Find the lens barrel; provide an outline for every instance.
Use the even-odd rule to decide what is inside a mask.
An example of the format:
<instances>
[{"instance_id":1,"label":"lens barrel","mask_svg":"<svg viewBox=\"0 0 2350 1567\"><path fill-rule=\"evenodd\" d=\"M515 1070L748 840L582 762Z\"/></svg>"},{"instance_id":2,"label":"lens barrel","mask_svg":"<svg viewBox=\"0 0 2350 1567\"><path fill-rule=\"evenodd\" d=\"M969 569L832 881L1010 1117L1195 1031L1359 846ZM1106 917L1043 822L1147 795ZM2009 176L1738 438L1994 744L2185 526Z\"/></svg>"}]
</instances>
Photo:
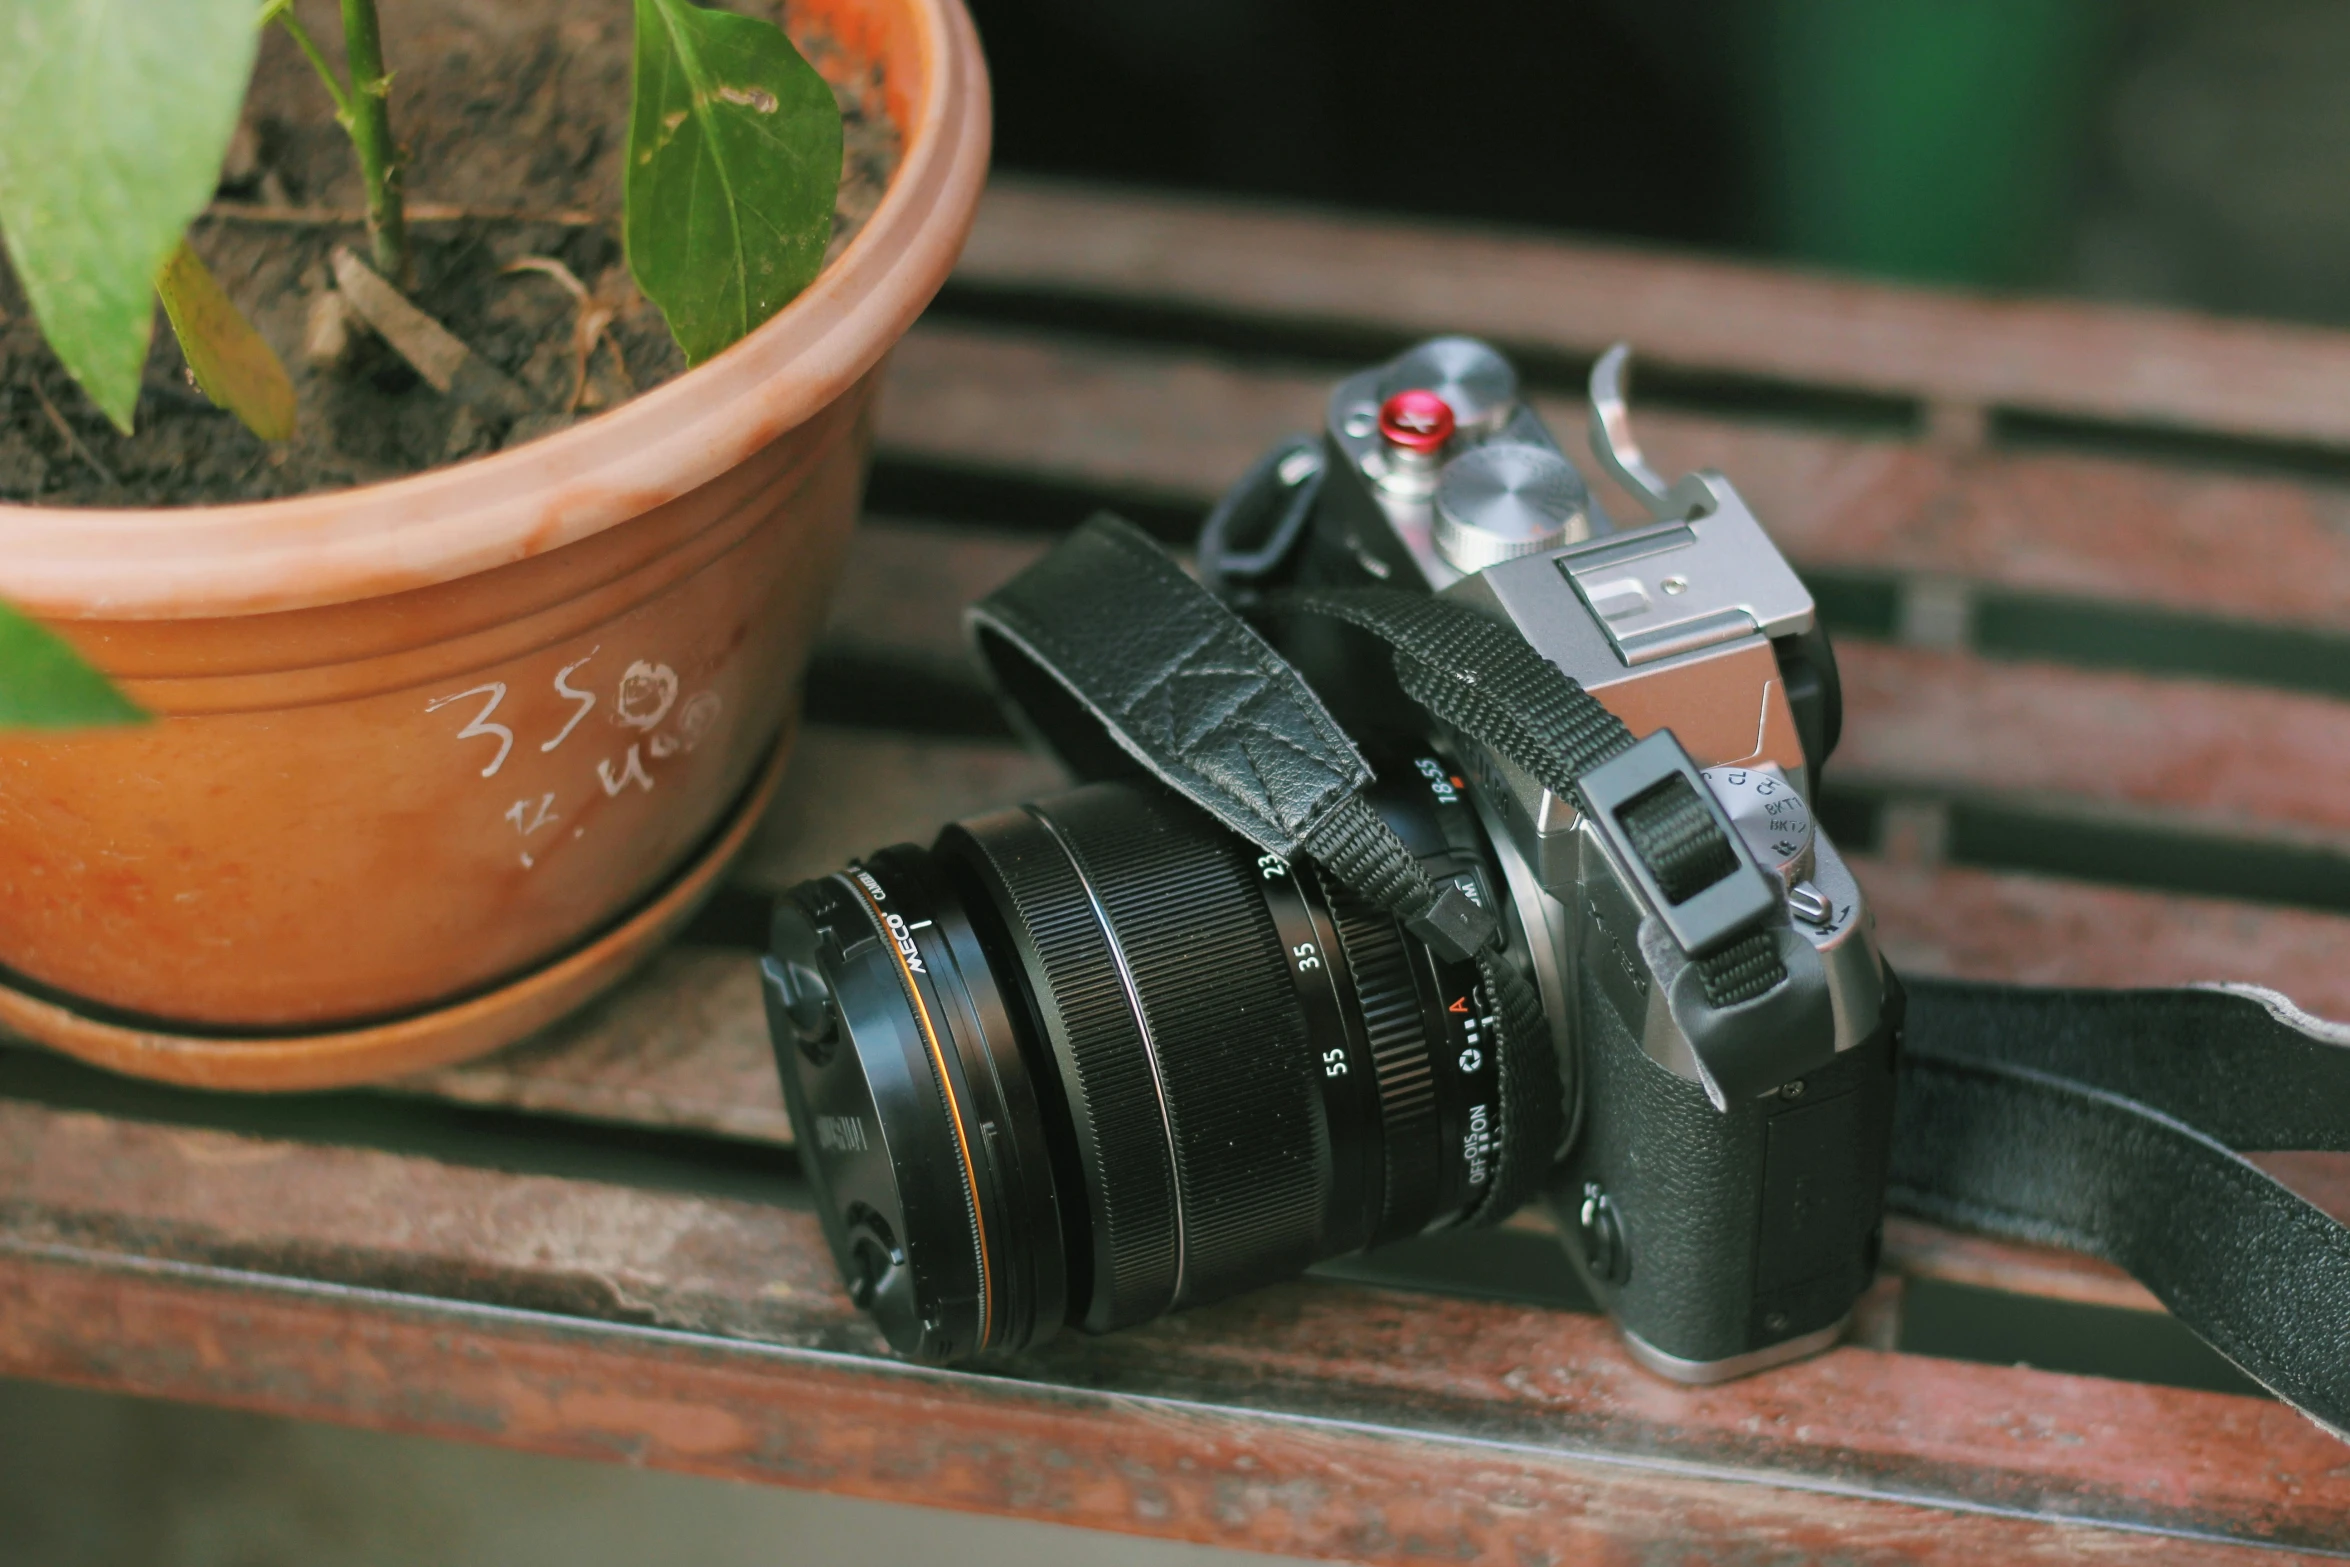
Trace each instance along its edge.
<instances>
[{"instance_id":1,"label":"lens barrel","mask_svg":"<svg viewBox=\"0 0 2350 1567\"><path fill-rule=\"evenodd\" d=\"M781 899L765 971L770 1020L791 1113L834 1251L851 1291L899 1352L934 1362L1016 1351L1070 1324L1105 1332L1293 1274L1316 1261L1458 1221L1478 1210L1502 1133L1490 1010L1474 964L1446 962L1307 865L1266 854L1155 784L1101 784L950 825L929 852L901 845ZM1424 757L1395 770L1380 805L1433 874L1498 887L1465 795L1440 760Z\"/></svg>"}]
</instances>

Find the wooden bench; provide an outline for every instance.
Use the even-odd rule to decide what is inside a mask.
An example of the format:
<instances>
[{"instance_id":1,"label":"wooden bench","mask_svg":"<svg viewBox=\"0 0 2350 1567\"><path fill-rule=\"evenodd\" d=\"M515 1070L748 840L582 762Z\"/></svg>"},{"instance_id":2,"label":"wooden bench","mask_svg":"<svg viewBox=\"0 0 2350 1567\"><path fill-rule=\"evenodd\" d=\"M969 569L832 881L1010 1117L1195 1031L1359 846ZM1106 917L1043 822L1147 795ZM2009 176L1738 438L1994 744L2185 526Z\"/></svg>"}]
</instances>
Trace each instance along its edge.
<instances>
[{"instance_id":1,"label":"wooden bench","mask_svg":"<svg viewBox=\"0 0 2350 1567\"><path fill-rule=\"evenodd\" d=\"M2130 1279L2103 1265L1899 1222L1852 1346L1715 1390L1679 1389L1635 1370L1602 1318L1563 1305L1554 1242L1540 1219L1096 1340L1070 1337L994 1375L895 1364L837 1288L789 1148L751 964L767 892L957 815L1054 786L1054 768L1013 748L962 651L956 611L1097 505L1116 505L1174 542L1272 436L1312 426L1334 373L1439 330L1479 332L1518 356L1554 429L1579 440L1581 372L1614 339L1639 345L1635 419L1659 466L1729 471L1809 579L1840 638L1849 716L1821 809L1877 902L1886 951L1904 969L2046 983L2258 982L2350 1018L2350 336L2079 305L1979 300L1566 243L1004 180L947 295L894 359L870 511L810 692L810 718L782 800L727 894L623 991L533 1043L381 1092L238 1101L113 1081L29 1049L0 1049L0 1373L896 1500L1286 1553L1370 1560L2234 1560L2245 1546L2350 1555L2350 1450L2267 1398L1915 1353L1951 1322L2066 1322L2098 1343L2152 1334L2151 1377L2196 1381L2195 1346ZM2277 1156L2272 1167L2327 1206L2350 1213L2342 1160Z\"/></svg>"}]
</instances>

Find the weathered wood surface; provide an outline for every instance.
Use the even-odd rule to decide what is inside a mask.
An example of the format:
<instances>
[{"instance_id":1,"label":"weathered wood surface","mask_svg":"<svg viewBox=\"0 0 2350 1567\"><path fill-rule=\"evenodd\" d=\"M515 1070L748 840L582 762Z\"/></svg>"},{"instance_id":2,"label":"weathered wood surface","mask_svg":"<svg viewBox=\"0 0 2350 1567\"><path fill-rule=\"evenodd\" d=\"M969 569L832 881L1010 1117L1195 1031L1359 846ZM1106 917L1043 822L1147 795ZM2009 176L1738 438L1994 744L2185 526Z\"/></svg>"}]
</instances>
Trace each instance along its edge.
<instances>
[{"instance_id":1,"label":"weathered wood surface","mask_svg":"<svg viewBox=\"0 0 2350 1567\"><path fill-rule=\"evenodd\" d=\"M1587 360L1622 339L1663 363L1768 380L1845 387L1903 397L2288 440L2350 444L2350 338L2325 330L2046 300L1973 297L1549 238L1238 203L1004 179L994 185L955 279L959 285L1248 319L1292 332L1305 325L1393 340L1464 331L1516 348Z\"/></svg>"},{"instance_id":2,"label":"weathered wood surface","mask_svg":"<svg viewBox=\"0 0 2350 1567\"><path fill-rule=\"evenodd\" d=\"M2350 486L2001 444L1985 412L2020 411L2284 442L2350 443L2350 338L2309 331L1956 298L1546 242L1014 184L994 193L949 303L900 347L882 409L880 490L911 511L868 523L816 664L815 723L707 941L668 951L614 996L512 1052L396 1085L397 1103L456 1120L417 1145L338 1146L338 1108L274 1132L219 1101L151 1095L107 1114L0 1097L0 1370L716 1473L1273 1550L1364 1559L2238 1560L2230 1541L2350 1555L2350 1469L2340 1448L2270 1402L1851 1348L1756 1381L1692 1393L1634 1372L1596 1317L1313 1281L1100 1342L1068 1343L992 1377L895 1367L837 1291L794 1172L748 952L761 896L858 853L1056 786L1060 775L1001 735L960 640L959 605L1016 570L1093 504L1135 506L1169 537L1278 432L1312 425L1343 355L1466 328L1529 352L1539 407L1573 444L1578 364L1619 335L1669 370L1899 400L1915 417L1842 428L1765 395L1740 417L1636 398L1641 434L1662 465L1723 467L1814 581L1864 608L1840 636L1849 713L1830 803L1875 825L1854 856L1892 960L1907 971L2077 985L2259 982L2350 1017L2350 712ZM1886 1249L1894 1273L2091 1307L2159 1308L2111 1267L1895 1220ZM2322 1204L2350 1215L2350 1159L2283 1155L2270 1168ZM1866 1343L1899 1341L1899 1278L1872 1298ZM2107 857L2083 873L2049 844L2103 837Z\"/></svg>"},{"instance_id":3,"label":"weathered wood surface","mask_svg":"<svg viewBox=\"0 0 2350 1567\"><path fill-rule=\"evenodd\" d=\"M681 945L658 955L622 987L549 1031L489 1058L410 1077L397 1090L461 1103L551 1113L595 1121L702 1132L788 1145L793 1137L770 1053L755 961L740 949Z\"/></svg>"},{"instance_id":4,"label":"weathered wood surface","mask_svg":"<svg viewBox=\"0 0 2350 1567\"><path fill-rule=\"evenodd\" d=\"M1108 1339L1068 1341L992 1375L923 1372L877 1361L874 1335L831 1284L811 1215L785 1206L463 1168L433 1161L0 1105L0 1179L11 1222L0 1252L0 1363L11 1371L721 1474L1349 1559L1627 1559L1719 1539L1707 1560L1778 1560L1823 1553L1845 1560L2214 1560L2219 1539L2314 1551L2350 1540L2350 1472L2337 1442L2270 1402L1847 1349L1775 1375L1708 1390L1673 1388L1636 1369L1599 1319L1494 1303L1301 1282Z\"/></svg>"},{"instance_id":5,"label":"weathered wood surface","mask_svg":"<svg viewBox=\"0 0 2350 1567\"><path fill-rule=\"evenodd\" d=\"M2019 1458L2002 1476L2011 1505L1949 1504L1903 1485L1800 1478L1622 1452L1606 1420L1594 1440L1561 1440L1538 1396L1516 1411L1529 1436L1422 1434L1434 1416L1415 1388L1385 1389L1336 1416L1274 1409L1284 1377L1237 1374L1230 1411L1188 1387L1162 1395L915 1371L856 1356L715 1342L705 1337L386 1293L291 1287L283 1279L0 1252L0 1348L17 1374L542 1452L1241 1548L1352 1561L1697 1562L1743 1567L1812 1559L1856 1564L2113 1563L2223 1567L2340 1559L2317 1547L2226 1545L2258 1501L2149 1478L2181 1464L2204 1475L2245 1471L2244 1455L2293 1430L2274 1405L1989 1368L1948 1368L1958 1401L1912 1357L1877 1356L1879 1376L1844 1379L1869 1351L1854 1349L1786 1376L1845 1408L1886 1398L1910 1425L2010 1440ZM2155 1532L2066 1517L2031 1460L2118 1431L2180 1435L2107 1449L2109 1491L2176 1496L2191 1504ZM1293 1311L1300 1295L1325 1309L1292 1320L1303 1345L1266 1340L1271 1324L1231 1321L1233 1359L1292 1365L1316 1383L1328 1364L1311 1334L1376 1321L1383 1302L1295 1285L1262 1297L1259 1309ZM1404 1354L1435 1357L1495 1344L1487 1314L1464 1305L1441 1334L1407 1320ZM1828 1434L1783 1397L1730 1415L1747 1451L1768 1451L1772 1432ZM2276 1515L2306 1527L2298 1470L2283 1468ZM1616 1371L1627 1400L1658 1397L1627 1364ZM1551 1347L1557 1324L1543 1320L1518 1334ZM1489 1381L1529 1368L1485 1366Z\"/></svg>"},{"instance_id":6,"label":"weathered wood surface","mask_svg":"<svg viewBox=\"0 0 2350 1567\"><path fill-rule=\"evenodd\" d=\"M2195 614L2350 630L2350 487L2056 451L1953 450L1926 440L1828 432L1797 422L1711 417L1644 401L1634 381L1633 421L1652 460L1670 473L1708 465L1728 473L1799 566L1964 579L1997 588L2157 605ZM898 349L880 412L882 452L986 473L1012 471L1203 507L1281 432L1318 429L1331 375L1167 347L944 321L922 325ZM1534 403L1571 451L1581 442L1586 412L1580 399L1537 392ZM1599 493L1618 515L1638 517L1622 493L1603 481ZM2347 409L2345 369L2329 398Z\"/></svg>"}]
</instances>

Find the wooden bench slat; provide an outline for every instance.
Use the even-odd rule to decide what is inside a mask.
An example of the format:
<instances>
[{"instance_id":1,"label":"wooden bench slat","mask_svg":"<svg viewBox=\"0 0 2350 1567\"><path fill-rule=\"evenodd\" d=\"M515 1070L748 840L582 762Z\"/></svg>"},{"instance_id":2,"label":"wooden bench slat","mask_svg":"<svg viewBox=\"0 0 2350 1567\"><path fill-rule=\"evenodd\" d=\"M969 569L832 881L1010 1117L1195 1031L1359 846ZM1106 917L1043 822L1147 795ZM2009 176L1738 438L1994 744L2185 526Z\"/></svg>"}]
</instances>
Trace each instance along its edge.
<instances>
[{"instance_id":1,"label":"wooden bench slat","mask_svg":"<svg viewBox=\"0 0 2350 1567\"><path fill-rule=\"evenodd\" d=\"M916 660L942 670L976 670L961 624L963 608L1032 563L1051 544L1050 536L992 530L970 525L897 517L868 517L854 534L841 581L835 587L823 642L825 649L892 661Z\"/></svg>"},{"instance_id":2,"label":"wooden bench slat","mask_svg":"<svg viewBox=\"0 0 2350 1567\"><path fill-rule=\"evenodd\" d=\"M2219 982L2254 984L2280 991L2319 1016L2350 1020L2350 918L2317 912L2096 885L2035 875L1947 866L1908 866L1865 855L1851 858L1875 911L1884 952L1897 971L2038 985L2137 987Z\"/></svg>"},{"instance_id":3,"label":"wooden bench slat","mask_svg":"<svg viewBox=\"0 0 2350 1567\"><path fill-rule=\"evenodd\" d=\"M2022 1245L1975 1236L1897 1214L1885 1218L1884 1268L1901 1276L2074 1304L2147 1312L2163 1312L2162 1303L2122 1269L2069 1250Z\"/></svg>"},{"instance_id":4,"label":"wooden bench slat","mask_svg":"<svg viewBox=\"0 0 2350 1567\"><path fill-rule=\"evenodd\" d=\"M916 663L967 682L977 699L992 702L962 629L962 609L1038 559L1052 544L1051 536L990 530L966 525L897 517L867 518L854 536L821 643L822 650L858 658Z\"/></svg>"},{"instance_id":5,"label":"wooden bench slat","mask_svg":"<svg viewBox=\"0 0 2350 1567\"><path fill-rule=\"evenodd\" d=\"M2350 444L2350 334L2307 327L2043 299L2003 299L1764 268L1685 255L1451 226L999 177L991 186L955 277L962 285L1179 308L1239 319L1410 335L1467 331L1509 346L1587 358L1624 339L1659 364L1922 399L2224 433L2264 440Z\"/></svg>"},{"instance_id":6,"label":"wooden bench slat","mask_svg":"<svg viewBox=\"0 0 2350 1567\"><path fill-rule=\"evenodd\" d=\"M2153 605L2192 615L2350 630L2350 489L2223 473L2193 472L2077 455L1952 452L1924 443L1709 418L1662 408L1635 412L1650 455L1667 472L1712 465L1730 475L1799 566L1961 579L2011 590ZM1324 374L1233 364L1193 353L926 322L896 350L879 426L882 455L1053 479L1204 507L1281 433L1318 428L1330 381ZM1536 405L1569 450L1578 450L1586 414L1578 400L1536 397ZM1599 492L1619 517L1639 514L1604 480Z\"/></svg>"},{"instance_id":7,"label":"wooden bench slat","mask_svg":"<svg viewBox=\"0 0 2350 1567\"><path fill-rule=\"evenodd\" d=\"M1588 1509L1566 1504L1596 1463L1658 1504L1699 1502L1733 1479L1743 1492L1792 1487L1815 1509L1838 1497L2030 1514L2119 1527L2306 1547L2341 1540L2350 1525L2350 1476L2336 1442L2273 1402L2005 1368L1965 1367L1849 1347L1760 1379L1709 1389L1676 1389L1635 1368L1598 1317L1317 1282L1290 1284L1102 1340L1065 1340L993 1376L928 1373L873 1359L873 1334L832 1286L813 1216L787 1207L455 1167L413 1157L141 1125L11 1103L0 1107L0 1369L349 1418L351 1414L565 1451L587 1439L631 1441L639 1455L714 1472L832 1484L848 1477L913 1500L958 1447L1016 1435L1027 1461L958 1505L1032 1505L1002 1486L1106 1483L1138 1433L1171 1420L1182 1434L1149 1465L1150 1489L1207 1497L1259 1464L1286 1484L1324 1441L1411 1438L1412 1498L1484 1481L1486 1528L1574 1531ZM1378 1469L1306 1498L1260 1497L1202 1536L1244 1544L1258 1521L1291 1510L1407 1508ZM577 1357L623 1357L578 1399L500 1368L505 1346L553 1338ZM828 1429L838 1397L811 1398L817 1373L834 1396L862 1387L906 1392L844 1457L810 1450L792 1434ZM1510 1460L1563 1466L1537 1515L1495 1504L1492 1466ZM742 1365L756 1374L728 1391L696 1383L685 1368L733 1364L715 1337L776 1346ZM212 1290L210 1354L187 1354L172 1288ZM1117 1424L1079 1423L1103 1447L1089 1452L1052 1439L1052 1422L1117 1399ZM1668 1506L1599 1539L1703 1532ZM1341 1553L1399 1560L1418 1550L1406 1528L1378 1543L1351 1536ZM74 1277L108 1267L152 1290L75 1288ZM788 1414L756 1416L740 1400L797 1386ZM394 1326L409 1311L438 1326L441 1348ZM416 1303L422 1295L520 1314L486 1317ZM1077 1516L1147 1530L1141 1508ZM1277 1548L1342 1549L1328 1539L1281 1535ZM2253 1450L2260 1464L2214 1461Z\"/></svg>"},{"instance_id":8,"label":"wooden bench slat","mask_svg":"<svg viewBox=\"0 0 2350 1567\"><path fill-rule=\"evenodd\" d=\"M1926 1501L1842 1479L1765 1485L1718 1468L1469 1434L1433 1440L1355 1419L1203 1409L1110 1391L879 1369L829 1355L733 1344L659 1330L578 1326L547 1316L472 1308L374 1292L328 1292L124 1263L0 1253L0 1370L56 1382L760 1483L1243 1549L1374 1563L1422 1563L1432 1545L1464 1559L1547 1561L1668 1559L1701 1542L1785 1559L1966 1567L1987 1560L2057 1567L2094 1555L2157 1567L2260 1567L2316 1557L2218 1541L2232 1497L2189 1496L2207 1509L2182 1536ZM2038 1418L2039 1385L1993 1372L2014 1443L2069 1440L2074 1427L2121 1419L2169 1431L2172 1410L2125 1399L2102 1410L2116 1384L2081 1381L2060 1422ZM2186 1461L2236 1467L2266 1432L2199 1421L2182 1430ZM2168 1471L2147 1463L2138 1483L2160 1488ZM2011 1480L2019 1508L2045 1493ZM1913 1421L1930 1430L1942 1411L1915 1406Z\"/></svg>"},{"instance_id":9,"label":"wooden bench slat","mask_svg":"<svg viewBox=\"0 0 2350 1567\"><path fill-rule=\"evenodd\" d=\"M793 1133L775 1073L755 960L741 950L682 945L663 950L618 989L537 1036L490 1056L409 1076L393 1086L396 1091L470 1105L497 1106L607 1123L696 1132L788 1145Z\"/></svg>"},{"instance_id":10,"label":"wooden bench slat","mask_svg":"<svg viewBox=\"0 0 2350 1567\"><path fill-rule=\"evenodd\" d=\"M2050 800L2065 809L2114 808L2135 811L2169 826L2296 841L2335 853L2350 852L2350 796L2336 782L2350 775L2350 702L2204 681L2168 679L2003 660L1847 638L1837 644L1846 715L1841 743L1826 772L1834 783L1890 793L1960 794Z\"/></svg>"}]
</instances>

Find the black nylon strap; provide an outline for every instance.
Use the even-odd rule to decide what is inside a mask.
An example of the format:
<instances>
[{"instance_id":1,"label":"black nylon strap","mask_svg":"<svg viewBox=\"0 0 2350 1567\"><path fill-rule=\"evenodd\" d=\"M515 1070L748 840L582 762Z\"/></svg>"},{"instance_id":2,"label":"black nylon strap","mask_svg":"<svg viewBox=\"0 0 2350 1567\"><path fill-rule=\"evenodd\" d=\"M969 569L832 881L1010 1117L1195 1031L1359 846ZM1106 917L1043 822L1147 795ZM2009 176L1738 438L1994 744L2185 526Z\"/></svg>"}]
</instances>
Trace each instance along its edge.
<instances>
[{"instance_id":1,"label":"black nylon strap","mask_svg":"<svg viewBox=\"0 0 2350 1567\"><path fill-rule=\"evenodd\" d=\"M1451 601L1394 589L1364 588L1342 591L1299 591L1268 600L1272 613L1309 613L1333 618L1372 633L1390 648L1403 690L1436 716L1509 756L1555 793L1567 798L1581 773L1630 747L1634 738L1620 720L1507 627Z\"/></svg>"},{"instance_id":2,"label":"black nylon strap","mask_svg":"<svg viewBox=\"0 0 2350 1567\"><path fill-rule=\"evenodd\" d=\"M2130 1271L2182 1320L2247 1374L2336 1433L2350 1438L2350 1230L2240 1156L2249 1149L2350 1149L2350 1030L2312 1020L2268 992L2030 990L1913 978L1888 1197L1891 1205L1944 1223L2094 1253Z\"/></svg>"},{"instance_id":3,"label":"black nylon strap","mask_svg":"<svg viewBox=\"0 0 2350 1567\"><path fill-rule=\"evenodd\" d=\"M1285 593L1266 601L1269 612L1325 615L1370 632L1389 646L1401 689L1429 712L1521 766L1552 793L1590 808L1577 784L1583 774L1633 746L1633 736L1620 719L1508 627L1452 601L1390 588ZM1678 794L1664 791L1635 801L1620 814L1637 852L1676 903L1734 870L1738 862L1712 818L1681 779ZM1786 968L1768 931L1754 931L1725 949L1693 960L1711 1005L1727 1007L1764 995L1786 979Z\"/></svg>"}]
</instances>

